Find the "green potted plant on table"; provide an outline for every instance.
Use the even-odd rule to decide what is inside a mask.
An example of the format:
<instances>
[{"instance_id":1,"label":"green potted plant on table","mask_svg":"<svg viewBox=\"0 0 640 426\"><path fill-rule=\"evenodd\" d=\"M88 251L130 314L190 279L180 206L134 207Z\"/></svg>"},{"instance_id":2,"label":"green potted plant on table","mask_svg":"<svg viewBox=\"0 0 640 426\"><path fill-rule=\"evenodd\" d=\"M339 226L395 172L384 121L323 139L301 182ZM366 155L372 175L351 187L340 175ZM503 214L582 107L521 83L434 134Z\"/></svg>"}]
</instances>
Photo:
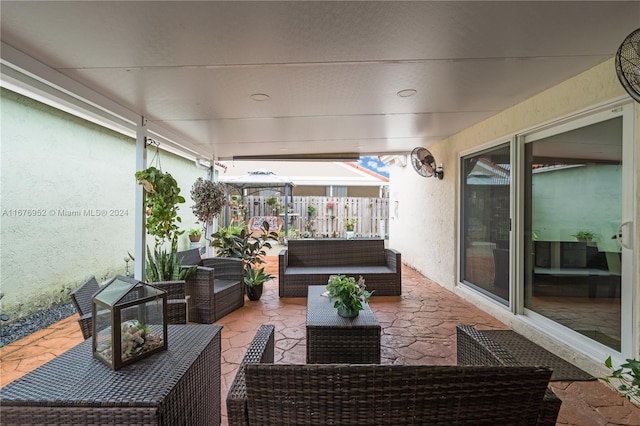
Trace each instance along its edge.
<instances>
[{"instance_id":1,"label":"green potted plant on table","mask_svg":"<svg viewBox=\"0 0 640 426\"><path fill-rule=\"evenodd\" d=\"M263 268L253 268L250 266L244 271L244 282L246 286L246 290L248 298L252 301L256 301L260 299L262 294L265 282L276 277L265 272Z\"/></svg>"},{"instance_id":2,"label":"green potted plant on table","mask_svg":"<svg viewBox=\"0 0 640 426\"><path fill-rule=\"evenodd\" d=\"M339 315L346 318L355 318L364 307L363 306L372 294L366 290L365 281L361 275L357 281L352 277L348 277L344 275L334 275L329 278L327 286L328 295L334 302L334 307L337 308Z\"/></svg>"}]
</instances>

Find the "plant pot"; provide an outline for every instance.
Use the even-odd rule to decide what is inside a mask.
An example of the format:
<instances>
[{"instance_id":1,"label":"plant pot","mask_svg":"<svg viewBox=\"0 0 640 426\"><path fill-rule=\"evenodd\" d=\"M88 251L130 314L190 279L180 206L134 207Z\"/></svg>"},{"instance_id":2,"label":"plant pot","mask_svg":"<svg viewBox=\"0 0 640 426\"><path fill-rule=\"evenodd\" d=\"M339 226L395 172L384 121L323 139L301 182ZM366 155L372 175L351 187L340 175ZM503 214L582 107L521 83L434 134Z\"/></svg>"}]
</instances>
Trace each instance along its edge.
<instances>
[{"instance_id":1,"label":"plant pot","mask_svg":"<svg viewBox=\"0 0 640 426\"><path fill-rule=\"evenodd\" d=\"M338 308L337 311L338 311L338 315L344 318L355 318L359 315L359 311L358 310L352 311L346 311L348 310L342 308Z\"/></svg>"},{"instance_id":2,"label":"plant pot","mask_svg":"<svg viewBox=\"0 0 640 426\"><path fill-rule=\"evenodd\" d=\"M201 236L193 235L189 235L190 242L199 242L201 238Z\"/></svg>"},{"instance_id":3,"label":"plant pot","mask_svg":"<svg viewBox=\"0 0 640 426\"><path fill-rule=\"evenodd\" d=\"M258 284L260 285L246 286L246 291L248 298L252 301L256 301L260 299L263 291L264 285L265 284Z\"/></svg>"},{"instance_id":4,"label":"plant pot","mask_svg":"<svg viewBox=\"0 0 640 426\"><path fill-rule=\"evenodd\" d=\"M355 231L351 230L346 230L348 231L345 231L347 240L348 239L353 239L355 234Z\"/></svg>"}]
</instances>

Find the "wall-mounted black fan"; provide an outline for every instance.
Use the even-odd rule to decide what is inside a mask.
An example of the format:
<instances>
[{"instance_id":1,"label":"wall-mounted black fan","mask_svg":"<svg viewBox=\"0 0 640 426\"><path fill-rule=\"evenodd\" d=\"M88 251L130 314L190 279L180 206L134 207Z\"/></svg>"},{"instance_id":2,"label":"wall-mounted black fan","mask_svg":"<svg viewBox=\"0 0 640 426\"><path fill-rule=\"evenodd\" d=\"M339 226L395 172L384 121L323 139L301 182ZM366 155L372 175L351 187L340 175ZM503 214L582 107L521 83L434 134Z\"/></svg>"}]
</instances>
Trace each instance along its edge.
<instances>
[{"instance_id":1,"label":"wall-mounted black fan","mask_svg":"<svg viewBox=\"0 0 640 426\"><path fill-rule=\"evenodd\" d=\"M444 176L443 165L437 166L435 159L431 152L425 148L421 147L413 148L411 155L411 163L418 174L425 177L430 177L434 176L441 180Z\"/></svg>"},{"instance_id":2,"label":"wall-mounted black fan","mask_svg":"<svg viewBox=\"0 0 640 426\"><path fill-rule=\"evenodd\" d=\"M619 79L622 85L627 92L635 101L640 103L640 28L630 34L623 42L618 49L615 60L616 71Z\"/></svg>"}]
</instances>

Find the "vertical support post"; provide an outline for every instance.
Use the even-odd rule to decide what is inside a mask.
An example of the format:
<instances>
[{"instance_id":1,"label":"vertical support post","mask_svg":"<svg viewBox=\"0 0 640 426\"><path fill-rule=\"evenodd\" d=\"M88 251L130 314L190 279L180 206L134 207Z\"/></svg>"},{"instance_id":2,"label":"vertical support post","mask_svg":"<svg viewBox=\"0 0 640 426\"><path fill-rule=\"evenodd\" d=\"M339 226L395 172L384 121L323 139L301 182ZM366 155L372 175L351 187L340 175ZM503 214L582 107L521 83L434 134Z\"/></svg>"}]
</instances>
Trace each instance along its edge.
<instances>
[{"instance_id":1,"label":"vertical support post","mask_svg":"<svg viewBox=\"0 0 640 426\"><path fill-rule=\"evenodd\" d=\"M288 206L289 200L289 188L290 188L288 184L285 184L284 193L284 202L285 206L284 217L284 236L288 236L289 214L289 210Z\"/></svg>"},{"instance_id":2,"label":"vertical support post","mask_svg":"<svg viewBox=\"0 0 640 426\"><path fill-rule=\"evenodd\" d=\"M145 257L146 253L146 230L145 226L146 218L146 207L144 201L144 190L142 186L136 184L135 195L135 216L134 255L135 259L134 266L134 278L143 281L146 261ZM136 128L136 171L140 171L145 169L147 165L146 136L146 119L142 116L140 122Z\"/></svg>"}]
</instances>

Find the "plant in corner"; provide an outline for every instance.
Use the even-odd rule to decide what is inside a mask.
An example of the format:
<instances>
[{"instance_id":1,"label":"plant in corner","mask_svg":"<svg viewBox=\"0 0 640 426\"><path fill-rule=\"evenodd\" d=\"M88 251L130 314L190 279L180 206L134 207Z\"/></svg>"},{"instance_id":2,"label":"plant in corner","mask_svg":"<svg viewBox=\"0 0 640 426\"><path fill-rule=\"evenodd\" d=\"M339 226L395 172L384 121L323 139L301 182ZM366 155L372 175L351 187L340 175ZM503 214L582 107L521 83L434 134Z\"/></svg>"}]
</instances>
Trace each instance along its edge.
<instances>
[{"instance_id":1,"label":"plant in corner","mask_svg":"<svg viewBox=\"0 0 640 426\"><path fill-rule=\"evenodd\" d=\"M329 278L327 288L329 296L334 302L334 306L338 311L339 315L346 318L353 318L358 316L359 311L363 309L363 304L371 297L371 292L366 290L365 281L361 275L357 281L352 277L348 277L344 275L334 275Z\"/></svg>"},{"instance_id":2,"label":"plant in corner","mask_svg":"<svg viewBox=\"0 0 640 426\"><path fill-rule=\"evenodd\" d=\"M264 283L269 280L276 277L272 275L264 272L264 268L255 268L248 266L244 273L244 282L246 286L247 295L250 301L255 301L259 300L261 296L263 291Z\"/></svg>"},{"instance_id":3,"label":"plant in corner","mask_svg":"<svg viewBox=\"0 0 640 426\"><path fill-rule=\"evenodd\" d=\"M247 279L251 280L251 276L258 265L265 263L266 249L272 247L269 241L271 239L277 240L279 235L275 232L269 232L269 227L268 222L264 221L262 228L264 232L256 237L251 237L245 225L239 226L220 227L216 233L212 234L212 240L211 245L217 249L217 255L220 257L228 257L242 259L244 267L245 284Z\"/></svg>"},{"instance_id":4,"label":"plant in corner","mask_svg":"<svg viewBox=\"0 0 640 426\"><path fill-rule=\"evenodd\" d=\"M622 396L637 404L640 404L640 361L633 359L627 359L625 363L620 365L618 369L613 368L611 356L609 356L605 361L605 366L611 370L611 374L609 376L599 379L613 386L612 381L618 382L616 388Z\"/></svg>"}]
</instances>

